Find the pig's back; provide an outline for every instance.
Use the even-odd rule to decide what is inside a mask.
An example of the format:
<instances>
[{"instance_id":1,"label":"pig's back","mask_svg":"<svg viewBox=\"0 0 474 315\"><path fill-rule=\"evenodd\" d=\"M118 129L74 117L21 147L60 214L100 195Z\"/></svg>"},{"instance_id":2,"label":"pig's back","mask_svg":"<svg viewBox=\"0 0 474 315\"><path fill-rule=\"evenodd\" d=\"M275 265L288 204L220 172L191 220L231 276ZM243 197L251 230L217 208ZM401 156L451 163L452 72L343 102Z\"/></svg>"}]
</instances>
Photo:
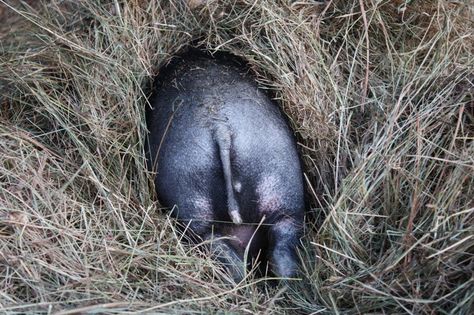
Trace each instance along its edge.
<instances>
[{"instance_id":1,"label":"pig's back","mask_svg":"<svg viewBox=\"0 0 474 315\"><path fill-rule=\"evenodd\" d=\"M156 183L159 195L170 206L189 193L185 190L200 187L204 190L208 187L206 198L217 199L220 207L225 206L225 202L221 200L225 193L222 166L215 137L215 130L218 125L229 129L231 136L231 163L234 180L244 188L240 195L245 208L252 207L252 201L258 200L257 191L258 182L270 178L277 178L278 185L276 189L284 193L289 189L302 192L301 171L293 136L277 106L258 88L256 83L240 69L230 63L204 58L198 58L194 60L187 59L180 62L167 73L167 80L162 80L152 103L154 109L152 118L154 122L150 131L155 136L150 142L152 157L158 154Z\"/></svg>"}]
</instances>

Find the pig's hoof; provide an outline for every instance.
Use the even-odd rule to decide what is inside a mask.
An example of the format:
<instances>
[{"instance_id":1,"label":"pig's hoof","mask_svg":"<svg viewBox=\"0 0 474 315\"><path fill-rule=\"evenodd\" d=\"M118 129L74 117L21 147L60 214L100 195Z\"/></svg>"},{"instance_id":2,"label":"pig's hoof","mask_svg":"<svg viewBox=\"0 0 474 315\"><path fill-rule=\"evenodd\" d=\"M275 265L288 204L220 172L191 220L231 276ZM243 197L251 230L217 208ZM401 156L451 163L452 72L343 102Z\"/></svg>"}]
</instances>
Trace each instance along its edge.
<instances>
[{"instance_id":1,"label":"pig's hoof","mask_svg":"<svg viewBox=\"0 0 474 315\"><path fill-rule=\"evenodd\" d=\"M277 277L282 278L293 278L297 277L298 266L297 262L292 255L286 254L281 252L280 255L274 255L273 271Z\"/></svg>"},{"instance_id":2,"label":"pig's hoof","mask_svg":"<svg viewBox=\"0 0 474 315\"><path fill-rule=\"evenodd\" d=\"M230 276L232 277L233 281L237 284L241 282L244 279L245 275L245 267L243 263L241 261L240 263L236 263L231 265L227 265L226 267Z\"/></svg>"},{"instance_id":3,"label":"pig's hoof","mask_svg":"<svg viewBox=\"0 0 474 315\"><path fill-rule=\"evenodd\" d=\"M239 283L244 279L246 270L244 262L232 252L228 251L226 252L220 253L218 259L222 262L225 269L228 275L230 275L234 282Z\"/></svg>"}]
</instances>

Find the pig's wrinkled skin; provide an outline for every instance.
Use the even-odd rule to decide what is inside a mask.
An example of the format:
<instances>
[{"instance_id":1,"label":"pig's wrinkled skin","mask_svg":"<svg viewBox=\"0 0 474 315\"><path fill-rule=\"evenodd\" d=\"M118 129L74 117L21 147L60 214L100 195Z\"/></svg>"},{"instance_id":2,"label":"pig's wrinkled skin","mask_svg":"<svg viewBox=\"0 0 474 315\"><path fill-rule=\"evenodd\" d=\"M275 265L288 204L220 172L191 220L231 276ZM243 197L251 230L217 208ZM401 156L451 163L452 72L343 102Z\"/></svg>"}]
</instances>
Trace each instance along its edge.
<instances>
[{"instance_id":1,"label":"pig's wrinkled skin","mask_svg":"<svg viewBox=\"0 0 474 315\"><path fill-rule=\"evenodd\" d=\"M156 172L155 184L158 196L162 204L169 207L176 206L173 214L204 241L209 241L213 254L227 266L235 281L240 281L246 272L244 262L262 252L276 277L295 277L298 266L296 250L303 227L304 205L302 172L293 135L277 106L257 86L244 70L231 61L223 59L217 60L202 56L188 56L181 59L161 74L151 102L152 109L147 116L149 132L149 167ZM247 246L249 257L243 257Z\"/></svg>"}]
</instances>

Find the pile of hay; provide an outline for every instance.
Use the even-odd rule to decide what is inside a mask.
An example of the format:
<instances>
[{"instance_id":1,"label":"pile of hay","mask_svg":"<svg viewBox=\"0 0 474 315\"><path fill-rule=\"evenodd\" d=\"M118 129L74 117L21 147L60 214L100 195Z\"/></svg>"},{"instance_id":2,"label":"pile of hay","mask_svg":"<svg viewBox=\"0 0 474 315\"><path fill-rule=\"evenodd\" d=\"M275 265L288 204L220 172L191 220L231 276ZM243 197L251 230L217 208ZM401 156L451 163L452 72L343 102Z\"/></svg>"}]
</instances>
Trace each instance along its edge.
<instances>
[{"instance_id":1,"label":"pile of hay","mask_svg":"<svg viewBox=\"0 0 474 315\"><path fill-rule=\"evenodd\" d=\"M85 0L16 1L0 0L3 19L0 28L0 313L43 313L147 311L161 313L212 313L222 310L239 313L441 313L466 314L472 311L474 296L474 200L473 9L468 1L347 0L315 1L264 0L154 1ZM160 210L144 160L145 109L153 77L169 59L189 44L244 57L263 88L269 89L281 105L295 130L304 163L310 205L302 249L301 279L283 287L249 275L246 282L233 286L221 265L199 249L182 243L175 223Z\"/></svg>"}]
</instances>

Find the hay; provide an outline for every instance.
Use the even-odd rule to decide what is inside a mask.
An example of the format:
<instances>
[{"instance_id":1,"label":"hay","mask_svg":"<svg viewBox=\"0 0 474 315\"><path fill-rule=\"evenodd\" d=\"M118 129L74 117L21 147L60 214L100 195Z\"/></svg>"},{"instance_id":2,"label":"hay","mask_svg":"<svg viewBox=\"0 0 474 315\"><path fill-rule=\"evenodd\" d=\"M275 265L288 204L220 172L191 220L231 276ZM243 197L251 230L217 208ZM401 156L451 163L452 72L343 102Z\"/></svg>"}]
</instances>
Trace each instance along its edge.
<instances>
[{"instance_id":1,"label":"hay","mask_svg":"<svg viewBox=\"0 0 474 315\"><path fill-rule=\"evenodd\" d=\"M50 1L21 3L1 0L1 15L11 21L0 26L0 311L6 313L102 312L147 311L158 313L205 313L223 311L241 313L437 313L466 314L472 311L474 296L474 234L474 143L472 8L469 1L317 1L192 1L188 7L184 1ZM144 162L145 108L153 76L172 56L192 43L213 51L226 51L245 58L260 83L279 101L296 132L305 167L310 205L302 251L302 278L285 286L271 285L250 275L246 282L233 287L223 268L200 249L183 244L173 222L159 209Z\"/></svg>"}]
</instances>

